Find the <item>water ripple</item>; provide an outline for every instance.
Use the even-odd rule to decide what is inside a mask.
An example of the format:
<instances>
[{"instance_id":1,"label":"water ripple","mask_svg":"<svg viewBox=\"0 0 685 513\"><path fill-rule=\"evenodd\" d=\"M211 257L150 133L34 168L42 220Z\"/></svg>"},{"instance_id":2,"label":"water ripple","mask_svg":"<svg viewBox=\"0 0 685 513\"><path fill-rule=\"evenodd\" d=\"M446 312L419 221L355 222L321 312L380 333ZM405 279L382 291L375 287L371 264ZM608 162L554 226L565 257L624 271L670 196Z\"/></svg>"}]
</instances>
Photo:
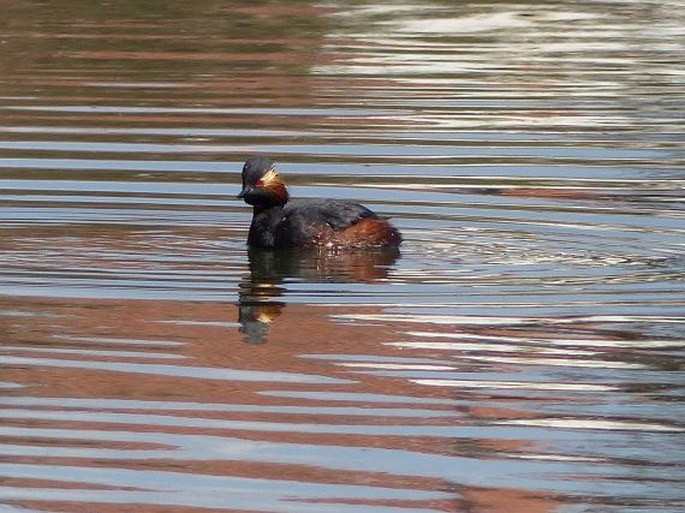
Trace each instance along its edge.
<instances>
[{"instance_id":1,"label":"water ripple","mask_svg":"<svg viewBox=\"0 0 685 513\"><path fill-rule=\"evenodd\" d=\"M683 204L685 180L683 68L685 15L681 2L559 2L534 5L484 2L454 6L438 3L229 3L97 6L65 1L55 10L38 3L7 2L0 52L0 276L2 508L12 511L126 511L415 512L527 512L678 513L685 508L682 485L684 313ZM245 243L252 210L237 199L242 163L252 153L273 155L295 198L332 197L361 201L398 226L406 239L398 253L248 252Z\"/></svg>"}]
</instances>

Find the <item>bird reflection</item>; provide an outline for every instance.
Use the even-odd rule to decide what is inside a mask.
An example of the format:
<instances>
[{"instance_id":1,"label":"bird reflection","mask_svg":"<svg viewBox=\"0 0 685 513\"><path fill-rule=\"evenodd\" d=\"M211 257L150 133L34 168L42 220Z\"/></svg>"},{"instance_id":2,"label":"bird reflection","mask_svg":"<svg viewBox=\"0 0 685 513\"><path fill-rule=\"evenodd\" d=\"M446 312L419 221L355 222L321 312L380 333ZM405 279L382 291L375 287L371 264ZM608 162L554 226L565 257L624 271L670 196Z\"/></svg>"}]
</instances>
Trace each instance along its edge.
<instances>
[{"instance_id":1,"label":"bird reflection","mask_svg":"<svg viewBox=\"0 0 685 513\"><path fill-rule=\"evenodd\" d=\"M271 327L287 304L280 300L287 292L284 282L290 279L306 282L322 282L337 283L354 282L371 283L386 278L390 267L399 257L400 253L397 248L381 248L366 250L339 252L334 252L321 249L263 249L250 247L248 251L249 265L249 274L244 277L239 286L239 322L244 341L251 344L260 344L266 342Z\"/></svg>"}]
</instances>

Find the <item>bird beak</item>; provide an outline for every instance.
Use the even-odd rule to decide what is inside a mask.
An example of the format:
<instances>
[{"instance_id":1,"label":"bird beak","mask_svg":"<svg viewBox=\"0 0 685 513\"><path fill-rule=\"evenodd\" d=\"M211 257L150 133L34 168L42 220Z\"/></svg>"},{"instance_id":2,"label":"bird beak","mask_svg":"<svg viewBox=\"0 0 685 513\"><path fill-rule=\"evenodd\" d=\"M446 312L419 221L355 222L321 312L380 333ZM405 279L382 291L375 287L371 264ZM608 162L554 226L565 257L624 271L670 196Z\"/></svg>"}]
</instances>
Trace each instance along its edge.
<instances>
[{"instance_id":1,"label":"bird beak","mask_svg":"<svg viewBox=\"0 0 685 513\"><path fill-rule=\"evenodd\" d=\"M238 195L237 197L238 199L242 199L248 194L252 191L252 188L248 186L244 186L242 190Z\"/></svg>"}]
</instances>

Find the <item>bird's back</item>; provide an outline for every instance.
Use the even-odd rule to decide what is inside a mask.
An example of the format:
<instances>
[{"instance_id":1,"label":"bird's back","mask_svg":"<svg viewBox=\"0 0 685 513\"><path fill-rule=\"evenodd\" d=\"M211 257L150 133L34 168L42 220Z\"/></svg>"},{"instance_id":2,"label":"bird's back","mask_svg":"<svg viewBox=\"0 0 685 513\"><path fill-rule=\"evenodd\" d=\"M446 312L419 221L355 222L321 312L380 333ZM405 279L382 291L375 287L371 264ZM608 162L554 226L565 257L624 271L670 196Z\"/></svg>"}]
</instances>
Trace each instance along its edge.
<instances>
[{"instance_id":1,"label":"bird's back","mask_svg":"<svg viewBox=\"0 0 685 513\"><path fill-rule=\"evenodd\" d=\"M277 230L276 239L276 246L324 246L351 247L396 246L402 241L398 231L386 221L364 206L352 201L316 199L289 203L283 209L283 216Z\"/></svg>"}]
</instances>

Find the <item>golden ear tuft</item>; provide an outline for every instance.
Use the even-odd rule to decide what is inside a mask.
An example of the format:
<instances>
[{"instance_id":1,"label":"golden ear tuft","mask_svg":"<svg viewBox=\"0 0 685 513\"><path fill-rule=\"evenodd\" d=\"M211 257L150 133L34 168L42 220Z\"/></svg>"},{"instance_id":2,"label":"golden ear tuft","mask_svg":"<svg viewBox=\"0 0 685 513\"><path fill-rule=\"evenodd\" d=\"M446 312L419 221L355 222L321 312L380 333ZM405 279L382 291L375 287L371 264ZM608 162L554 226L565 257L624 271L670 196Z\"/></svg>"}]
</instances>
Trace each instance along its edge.
<instances>
[{"instance_id":1,"label":"golden ear tuft","mask_svg":"<svg viewBox=\"0 0 685 513\"><path fill-rule=\"evenodd\" d=\"M278 204L283 204L287 203L289 195L286 186L273 166L262 176L261 181L260 189L269 193Z\"/></svg>"},{"instance_id":2,"label":"golden ear tuft","mask_svg":"<svg viewBox=\"0 0 685 513\"><path fill-rule=\"evenodd\" d=\"M270 185L281 182L281 179L274 167L272 166L267 172L261 179L262 183L264 183L267 187Z\"/></svg>"}]
</instances>

